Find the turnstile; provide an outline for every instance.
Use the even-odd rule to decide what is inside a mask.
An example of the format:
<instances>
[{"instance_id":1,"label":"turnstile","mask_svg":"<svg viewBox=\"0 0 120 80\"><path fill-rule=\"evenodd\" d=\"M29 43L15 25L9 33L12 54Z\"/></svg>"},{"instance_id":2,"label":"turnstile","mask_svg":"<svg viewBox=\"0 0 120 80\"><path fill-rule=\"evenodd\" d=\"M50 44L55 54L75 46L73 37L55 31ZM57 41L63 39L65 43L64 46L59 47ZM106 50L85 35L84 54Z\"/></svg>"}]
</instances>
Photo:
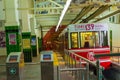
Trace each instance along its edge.
<instances>
[{"instance_id":1,"label":"turnstile","mask_svg":"<svg viewBox=\"0 0 120 80\"><path fill-rule=\"evenodd\" d=\"M22 52L11 52L8 56L6 62L6 66L7 76L7 80L23 80L23 76L24 64L24 56Z\"/></svg>"},{"instance_id":2,"label":"turnstile","mask_svg":"<svg viewBox=\"0 0 120 80\"><path fill-rule=\"evenodd\" d=\"M54 52L50 51L42 51L41 53L40 60L40 64L41 76L41 80L54 80L54 69L53 58L53 54L52 53Z\"/></svg>"}]
</instances>

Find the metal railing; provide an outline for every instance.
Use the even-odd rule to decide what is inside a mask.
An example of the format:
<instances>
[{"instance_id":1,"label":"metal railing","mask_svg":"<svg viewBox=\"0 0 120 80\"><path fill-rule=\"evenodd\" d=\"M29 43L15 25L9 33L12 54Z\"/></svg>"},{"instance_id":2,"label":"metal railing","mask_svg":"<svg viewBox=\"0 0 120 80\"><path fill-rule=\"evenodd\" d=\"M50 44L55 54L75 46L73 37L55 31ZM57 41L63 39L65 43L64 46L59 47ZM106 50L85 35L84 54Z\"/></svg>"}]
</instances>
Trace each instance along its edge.
<instances>
[{"instance_id":1,"label":"metal railing","mask_svg":"<svg viewBox=\"0 0 120 80\"><path fill-rule=\"evenodd\" d=\"M69 50L65 50L64 61L65 59L66 65L65 67L61 69L60 67L59 72L59 80L64 80L61 75L64 74L66 74L63 76L68 76L66 77L71 76L73 76L68 79L70 80L102 80L104 78L102 74L103 69L104 68L100 66L99 60L95 61L97 62L95 63L79 55L75 54L75 52ZM94 67L92 69L94 70L90 70L90 66Z\"/></svg>"},{"instance_id":2,"label":"metal railing","mask_svg":"<svg viewBox=\"0 0 120 80\"><path fill-rule=\"evenodd\" d=\"M120 56L112 56L111 59L114 63L120 64ZM113 46L112 49L112 53L116 53L114 54L120 53L120 47Z\"/></svg>"}]
</instances>

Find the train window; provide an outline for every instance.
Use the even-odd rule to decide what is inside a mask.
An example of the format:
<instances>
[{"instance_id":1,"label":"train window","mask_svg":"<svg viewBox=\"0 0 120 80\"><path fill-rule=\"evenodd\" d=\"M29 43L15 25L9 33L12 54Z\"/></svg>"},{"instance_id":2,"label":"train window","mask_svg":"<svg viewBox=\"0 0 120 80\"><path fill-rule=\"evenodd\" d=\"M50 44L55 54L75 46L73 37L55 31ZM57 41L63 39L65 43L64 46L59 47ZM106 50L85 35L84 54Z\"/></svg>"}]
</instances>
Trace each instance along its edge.
<instances>
[{"instance_id":1,"label":"train window","mask_svg":"<svg viewBox=\"0 0 120 80\"><path fill-rule=\"evenodd\" d=\"M76 32L72 32L70 35L71 44L71 48L78 48L78 33Z\"/></svg>"},{"instance_id":2,"label":"train window","mask_svg":"<svg viewBox=\"0 0 120 80\"><path fill-rule=\"evenodd\" d=\"M99 47L100 46L99 43L99 33L97 32L80 32L80 44L81 46L79 47L84 48L88 48Z\"/></svg>"},{"instance_id":3,"label":"train window","mask_svg":"<svg viewBox=\"0 0 120 80\"><path fill-rule=\"evenodd\" d=\"M101 46L103 47L108 46L108 32L106 31L102 31L101 34Z\"/></svg>"},{"instance_id":4,"label":"train window","mask_svg":"<svg viewBox=\"0 0 120 80\"><path fill-rule=\"evenodd\" d=\"M93 32L80 32L80 36L79 34L80 38L80 47L83 48L94 48L97 47L95 48L99 47L103 47L108 46L108 36L106 35L108 35L107 31L95 31Z\"/></svg>"}]
</instances>

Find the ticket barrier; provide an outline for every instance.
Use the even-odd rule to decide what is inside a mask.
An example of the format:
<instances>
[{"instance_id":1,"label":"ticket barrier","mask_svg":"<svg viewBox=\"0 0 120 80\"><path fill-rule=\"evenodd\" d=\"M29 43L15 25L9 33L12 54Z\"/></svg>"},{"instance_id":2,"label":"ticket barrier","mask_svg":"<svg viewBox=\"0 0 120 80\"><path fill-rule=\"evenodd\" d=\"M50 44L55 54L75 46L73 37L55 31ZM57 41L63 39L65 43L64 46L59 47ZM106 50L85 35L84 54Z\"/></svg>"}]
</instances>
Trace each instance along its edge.
<instances>
[{"instance_id":1,"label":"ticket barrier","mask_svg":"<svg viewBox=\"0 0 120 80\"><path fill-rule=\"evenodd\" d=\"M54 65L53 51L43 51L41 52L40 61L40 75L41 73L40 77L41 75L41 80L57 80L57 78L56 77L58 76L56 76L57 72L56 68L57 69Z\"/></svg>"},{"instance_id":2,"label":"ticket barrier","mask_svg":"<svg viewBox=\"0 0 120 80\"><path fill-rule=\"evenodd\" d=\"M24 66L24 56L22 52L11 52L8 56L6 62L6 68L7 76L7 80L23 80L23 76Z\"/></svg>"}]
</instances>

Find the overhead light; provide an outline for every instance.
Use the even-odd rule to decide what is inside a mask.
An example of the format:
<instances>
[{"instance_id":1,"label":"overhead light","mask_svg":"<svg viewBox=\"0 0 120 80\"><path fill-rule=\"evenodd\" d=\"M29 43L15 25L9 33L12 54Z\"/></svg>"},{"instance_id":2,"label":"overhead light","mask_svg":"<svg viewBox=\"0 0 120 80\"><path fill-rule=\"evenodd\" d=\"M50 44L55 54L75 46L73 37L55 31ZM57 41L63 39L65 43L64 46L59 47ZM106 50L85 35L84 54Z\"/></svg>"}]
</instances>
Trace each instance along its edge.
<instances>
[{"instance_id":1,"label":"overhead light","mask_svg":"<svg viewBox=\"0 0 120 80\"><path fill-rule=\"evenodd\" d=\"M54 31L57 31L63 18L70 4L72 0L67 0L63 10L59 19L59 21L56 27L56 30Z\"/></svg>"}]
</instances>

